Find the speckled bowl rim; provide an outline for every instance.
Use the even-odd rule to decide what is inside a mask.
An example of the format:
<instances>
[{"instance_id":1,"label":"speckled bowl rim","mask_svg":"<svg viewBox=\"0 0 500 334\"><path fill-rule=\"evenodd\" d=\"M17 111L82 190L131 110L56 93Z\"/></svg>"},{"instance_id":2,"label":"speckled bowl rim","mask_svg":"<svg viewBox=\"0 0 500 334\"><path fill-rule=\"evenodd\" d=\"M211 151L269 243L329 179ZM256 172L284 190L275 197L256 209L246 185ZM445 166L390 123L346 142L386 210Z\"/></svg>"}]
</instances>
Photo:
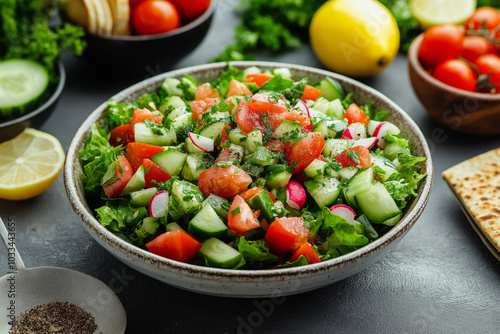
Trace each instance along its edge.
<instances>
[{"instance_id":1,"label":"speckled bowl rim","mask_svg":"<svg viewBox=\"0 0 500 334\"><path fill-rule=\"evenodd\" d=\"M180 35L197 27L201 25L207 21L214 13L218 5L218 0L211 0L210 4L203 14L194 20L174 30L165 33L150 35L101 35L89 32L87 29L86 33L96 38L107 39L115 41L128 42L138 42L151 40L155 40L167 38L174 36Z\"/></svg>"},{"instance_id":2,"label":"speckled bowl rim","mask_svg":"<svg viewBox=\"0 0 500 334\"><path fill-rule=\"evenodd\" d=\"M458 95L462 96L464 98L468 98L477 100L481 100L491 102L496 102L500 103L500 94L494 94L471 92L453 87L446 84L436 79L430 74L427 72L420 62L418 58L418 52L421 42L423 38L423 33L414 39L409 48L407 56L408 60L408 66L415 70L418 76L425 80L427 84L439 90L442 90L451 94Z\"/></svg>"},{"instance_id":3,"label":"speckled bowl rim","mask_svg":"<svg viewBox=\"0 0 500 334\"><path fill-rule=\"evenodd\" d=\"M433 168L431 154L424 136L414 121L398 106L385 96L376 90L347 77L327 71L300 65L261 61L254 62L232 62L231 66L240 67L258 66L264 68L287 67L294 71L310 72L324 77L328 76L337 79L343 84L355 86L392 107L396 114L399 114L418 140L418 143L427 159L423 167L427 175L420 186L419 194L401 221L382 237L351 253L323 262L300 267L265 270L231 270L214 268L183 263L161 257L134 246L114 235L98 222L87 205L83 194L79 193L78 188L79 177L82 170L78 160L78 153L88 135L91 125L100 119L101 114L107 107L106 103L101 104L96 110L92 112L77 131L68 148L66 162L64 168L64 184L71 206L84 225L91 233L94 238L98 239L116 252L126 254L128 260L146 262L152 270L173 271L202 278L219 279L228 279L232 282L243 282L253 280L263 283L268 279L277 278L284 280L292 277L296 278L305 277L321 272L327 272L342 268L383 248L405 234L414 224L423 211L428 201L433 181ZM204 65L194 66L176 70L161 74L138 83L116 94L112 98L119 101L130 95L135 91L159 81L166 77L180 77L187 73L193 73L211 70L219 70L227 67L227 63L215 63Z\"/></svg>"}]
</instances>

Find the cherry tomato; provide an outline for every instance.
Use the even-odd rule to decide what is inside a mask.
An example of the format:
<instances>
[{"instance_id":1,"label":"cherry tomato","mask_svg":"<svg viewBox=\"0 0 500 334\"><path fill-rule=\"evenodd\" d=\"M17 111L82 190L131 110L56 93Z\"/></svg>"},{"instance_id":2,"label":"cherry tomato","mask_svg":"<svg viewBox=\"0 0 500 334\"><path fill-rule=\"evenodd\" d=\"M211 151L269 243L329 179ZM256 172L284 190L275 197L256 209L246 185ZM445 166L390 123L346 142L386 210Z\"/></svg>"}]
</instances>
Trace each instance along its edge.
<instances>
[{"instance_id":1,"label":"cherry tomato","mask_svg":"<svg viewBox=\"0 0 500 334\"><path fill-rule=\"evenodd\" d=\"M120 145L125 146L130 142L135 142L133 129L131 125L132 124L124 124L113 129L110 133L110 137L109 141L112 146L116 146Z\"/></svg>"},{"instance_id":2,"label":"cherry tomato","mask_svg":"<svg viewBox=\"0 0 500 334\"><path fill-rule=\"evenodd\" d=\"M449 59L439 64L434 70L432 74L434 77L442 82L451 86L457 88L472 92L476 90L476 80L473 69L467 65L464 61L457 59Z\"/></svg>"},{"instance_id":3,"label":"cherry tomato","mask_svg":"<svg viewBox=\"0 0 500 334\"><path fill-rule=\"evenodd\" d=\"M482 28L484 23L487 30L492 30L500 25L500 14L498 10L492 7L481 7L477 9L469 19L467 19L464 25L467 30L472 29L477 30Z\"/></svg>"},{"instance_id":4,"label":"cherry tomato","mask_svg":"<svg viewBox=\"0 0 500 334\"><path fill-rule=\"evenodd\" d=\"M231 205L229 209L228 218L228 226L231 230L235 231L238 236L243 236L247 231L261 226L257 219L258 215L261 211L258 211L254 214L249 206L242 197L237 195Z\"/></svg>"},{"instance_id":5,"label":"cherry tomato","mask_svg":"<svg viewBox=\"0 0 500 334\"><path fill-rule=\"evenodd\" d=\"M424 32L419 51L419 58L423 64L429 67L433 67L445 60L456 58L460 55L463 46L464 34L458 26L452 25L438 25L430 28Z\"/></svg>"},{"instance_id":6,"label":"cherry tomato","mask_svg":"<svg viewBox=\"0 0 500 334\"><path fill-rule=\"evenodd\" d=\"M371 166L371 160L368 149L362 146L356 146L342 154L335 156L335 160L339 163L345 168L350 166L354 166L361 165L362 168L367 168ZM350 152L356 152L358 156L353 156Z\"/></svg>"},{"instance_id":7,"label":"cherry tomato","mask_svg":"<svg viewBox=\"0 0 500 334\"><path fill-rule=\"evenodd\" d=\"M151 35L165 33L177 29L180 25L180 15L175 6L170 2L166 0L145 0L136 5L132 14L132 25L136 33L140 35Z\"/></svg>"},{"instance_id":8,"label":"cherry tomato","mask_svg":"<svg viewBox=\"0 0 500 334\"><path fill-rule=\"evenodd\" d=\"M202 15L206 11L210 4L212 0L171 0L175 5L180 13L183 20L187 21L191 21Z\"/></svg>"},{"instance_id":9,"label":"cherry tomato","mask_svg":"<svg viewBox=\"0 0 500 334\"><path fill-rule=\"evenodd\" d=\"M360 107L353 103L352 103L347 110L343 118L345 120L347 120L348 124L357 123L361 123L365 125L369 123L370 119Z\"/></svg>"},{"instance_id":10,"label":"cherry tomato","mask_svg":"<svg viewBox=\"0 0 500 334\"><path fill-rule=\"evenodd\" d=\"M232 199L237 195L248 188L248 187L252 182L252 177L241 169L233 165L234 166L227 167L221 166L208 168L199 175L198 186L202 193L206 195L213 194L228 199Z\"/></svg>"},{"instance_id":11,"label":"cherry tomato","mask_svg":"<svg viewBox=\"0 0 500 334\"><path fill-rule=\"evenodd\" d=\"M242 99L239 103L236 112L235 122L239 125L243 132L248 133L256 128L263 129L261 122L259 113L252 110L248 107L248 102Z\"/></svg>"},{"instance_id":12,"label":"cherry tomato","mask_svg":"<svg viewBox=\"0 0 500 334\"><path fill-rule=\"evenodd\" d=\"M286 157L288 161L288 165L292 167L295 163L294 173L299 172L306 168L311 162L320 156L323 150L324 144L324 139L321 133L317 132L311 132L306 135L307 136L302 138L286 152Z\"/></svg>"},{"instance_id":13,"label":"cherry tomato","mask_svg":"<svg viewBox=\"0 0 500 334\"><path fill-rule=\"evenodd\" d=\"M120 195L123 190L132 177L133 175L132 167L128 161L124 156L119 156L117 161L115 162L115 166L116 170L115 173L115 177L116 181L110 183L103 186L103 189L106 195L110 198L116 197Z\"/></svg>"},{"instance_id":14,"label":"cherry tomato","mask_svg":"<svg viewBox=\"0 0 500 334\"><path fill-rule=\"evenodd\" d=\"M483 74L489 74L488 81L495 89L495 93L498 94L500 93L500 56L493 54L488 54L480 56L476 59L475 64Z\"/></svg>"},{"instance_id":15,"label":"cherry tomato","mask_svg":"<svg viewBox=\"0 0 500 334\"><path fill-rule=\"evenodd\" d=\"M463 49L461 55L463 58L473 63L480 55L491 53L496 53L496 47L491 43L484 38L479 36L465 36L463 43Z\"/></svg>"}]
</instances>

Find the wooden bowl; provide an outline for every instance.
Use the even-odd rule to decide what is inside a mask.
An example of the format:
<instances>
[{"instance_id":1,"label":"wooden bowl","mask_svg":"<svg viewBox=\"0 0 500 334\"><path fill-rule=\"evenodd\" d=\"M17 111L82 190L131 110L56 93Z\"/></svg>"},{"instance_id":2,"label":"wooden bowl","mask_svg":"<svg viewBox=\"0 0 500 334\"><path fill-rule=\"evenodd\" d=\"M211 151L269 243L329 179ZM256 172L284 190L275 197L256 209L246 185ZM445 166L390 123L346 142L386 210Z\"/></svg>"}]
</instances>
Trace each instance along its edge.
<instances>
[{"instance_id":1,"label":"wooden bowl","mask_svg":"<svg viewBox=\"0 0 500 334\"><path fill-rule=\"evenodd\" d=\"M418 52L423 36L419 35L411 44L408 54L408 62L410 78L414 91L420 101L430 116L440 123L452 129L463 133L481 135L485 135L500 134L500 94L494 94L470 92L455 88L443 83L431 76L429 72L423 67L418 58Z\"/></svg>"}]
</instances>

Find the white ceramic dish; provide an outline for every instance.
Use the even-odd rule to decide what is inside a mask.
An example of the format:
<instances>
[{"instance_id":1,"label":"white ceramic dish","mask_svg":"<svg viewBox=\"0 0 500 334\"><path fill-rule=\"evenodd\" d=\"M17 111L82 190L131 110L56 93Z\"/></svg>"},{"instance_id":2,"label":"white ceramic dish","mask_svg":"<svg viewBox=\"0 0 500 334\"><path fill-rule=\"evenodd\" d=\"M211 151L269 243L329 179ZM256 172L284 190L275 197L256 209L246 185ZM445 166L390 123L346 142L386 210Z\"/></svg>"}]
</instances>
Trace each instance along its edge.
<instances>
[{"instance_id":1,"label":"white ceramic dish","mask_svg":"<svg viewBox=\"0 0 500 334\"><path fill-rule=\"evenodd\" d=\"M329 76L339 81L347 92L353 92L357 103L363 104L375 101L375 109L386 109L389 113L388 120L396 124L401 130L402 135L409 139L414 154L428 158L422 169L427 175L420 186L418 196L410 202L401 221L381 238L351 253L328 261L301 267L259 271L243 270L227 270L181 263L158 256L134 246L117 237L103 227L95 218L85 199L81 179L82 169L78 160L78 153L88 137L91 125L101 119L106 108L105 102L89 116L76 133L69 147L64 172L64 183L72 207L89 233L108 251L127 265L147 275L179 288L210 295L237 297L263 297L291 295L319 288L353 275L379 260L395 246L415 223L423 211L429 197L433 179L433 170L430 152L425 139L418 127L408 115L392 101L377 91L354 80L334 73L305 66L267 62L235 62L230 64L240 69L250 66L258 66L262 68L288 67L297 78L307 77L312 81L318 81L324 77ZM217 63L176 70L153 77L124 90L111 98L120 101L134 101L143 94L155 91L166 77L181 77L186 74L190 74L200 82L212 81L228 68L225 63Z\"/></svg>"}]
</instances>

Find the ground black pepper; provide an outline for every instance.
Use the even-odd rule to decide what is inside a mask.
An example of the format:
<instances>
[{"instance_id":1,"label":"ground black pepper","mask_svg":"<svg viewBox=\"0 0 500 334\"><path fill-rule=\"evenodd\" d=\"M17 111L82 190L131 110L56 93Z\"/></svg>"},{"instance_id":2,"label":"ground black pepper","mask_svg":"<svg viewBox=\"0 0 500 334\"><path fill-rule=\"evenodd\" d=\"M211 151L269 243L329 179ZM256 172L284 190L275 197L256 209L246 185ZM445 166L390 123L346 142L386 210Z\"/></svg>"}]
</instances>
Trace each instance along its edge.
<instances>
[{"instance_id":1,"label":"ground black pepper","mask_svg":"<svg viewBox=\"0 0 500 334\"><path fill-rule=\"evenodd\" d=\"M66 302L53 302L36 306L30 310L23 313L14 319L14 323L8 334L38 334L42 333L47 334L53 333L62 334L92 334L96 332L97 328L94 317L76 305Z\"/></svg>"}]
</instances>

